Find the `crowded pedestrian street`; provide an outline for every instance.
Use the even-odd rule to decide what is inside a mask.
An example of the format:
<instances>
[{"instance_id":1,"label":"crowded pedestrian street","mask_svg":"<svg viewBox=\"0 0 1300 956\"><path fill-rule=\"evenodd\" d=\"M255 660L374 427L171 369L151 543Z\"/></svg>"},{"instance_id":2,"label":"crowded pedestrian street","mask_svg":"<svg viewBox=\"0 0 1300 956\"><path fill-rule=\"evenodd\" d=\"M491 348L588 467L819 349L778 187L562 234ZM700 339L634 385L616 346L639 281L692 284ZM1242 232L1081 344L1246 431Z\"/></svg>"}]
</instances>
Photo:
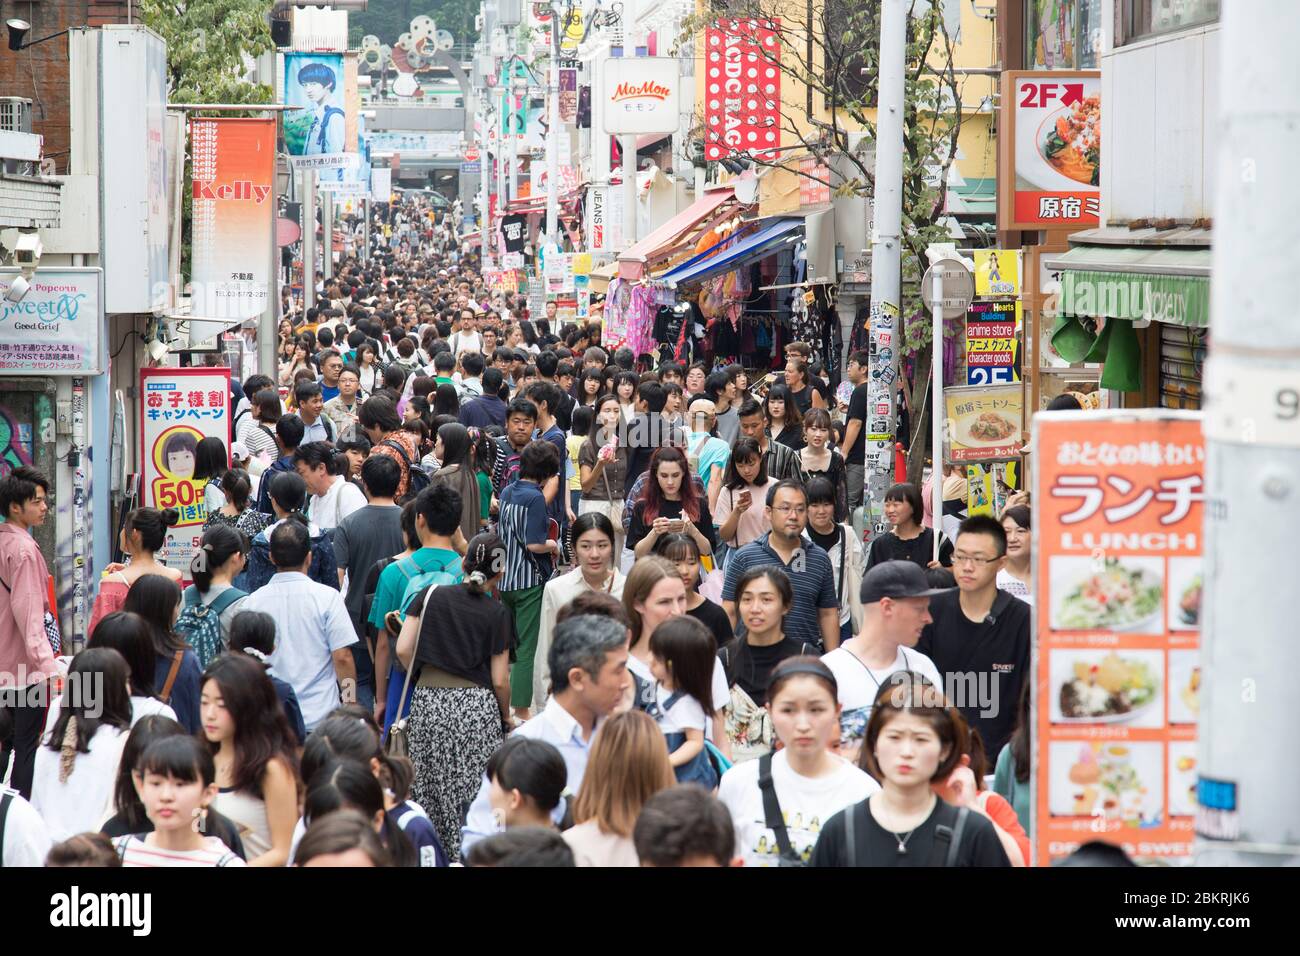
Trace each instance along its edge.
<instances>
[{"instance_id":1,"label":"crowded pedestrian street","mask_svg":"<svg viewBox=\"0 0 1300 956\"><path fill-rule=\"evenodd\" d=\"M1291 169L1300 97L1281 38L1300 32L1300 6L1277 0L1157 2L1079 0L883 0L870 4L624 0L346 0L327 6L219 0L205 5L5 4L10 47L0 59L0 619L0 866L8 868L990 868L1044 872L938 884L945 894L1057 894L1063 868L1146 870L1162 882L1096 880L1097 927L1249 928L1250 894L1207 869L1295 865L1293 716L1278 681L1299 666L1287 594L1300 478L1300 337L1281 255L1295 246L1300 197ZM50 926L118 926L160 936L166 909L197 886L52 877ZM572 906L574 887L557 882L552 906Z\"/></svg>"}]
</instances>

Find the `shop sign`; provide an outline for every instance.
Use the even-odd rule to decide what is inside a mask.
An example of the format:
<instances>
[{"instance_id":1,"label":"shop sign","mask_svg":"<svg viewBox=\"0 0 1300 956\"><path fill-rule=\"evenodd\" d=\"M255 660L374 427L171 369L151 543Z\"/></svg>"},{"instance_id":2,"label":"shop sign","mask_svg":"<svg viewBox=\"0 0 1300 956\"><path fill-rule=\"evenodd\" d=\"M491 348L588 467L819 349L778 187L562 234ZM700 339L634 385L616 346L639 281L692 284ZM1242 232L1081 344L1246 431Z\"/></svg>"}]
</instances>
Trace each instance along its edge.
<instances>
[{"instance_id":1,"label":"shop sign","mask_svg":"<svg viewBox=\"0 0 1300 956\"><path fill-rule=\"evenodd\" d=\"M605 61L603 72L604 117L605 133L612 135L676 132L680 125L678 110L678 91L681 83L678 60L667 57L636 57L632 58L613 58Z\"/></svg>"},{"instance_id":2,"label":"shop sign","mask_svg":"<svg viewBox=\"0 0 1300 956\"><path fill-rule=\"evenodd\" d=\"M103 277L100 268L42 268L26 281L30 288L18 303L0 298L0 375L89 375L105 371L102 332L105 322L103 311ZM0 270L0 296L6 296L20 271L14 269Z\"/></svg>"},{"instance_id":3,"label":"shop sign","mask_svg":"<svg viewBox=\"0 0 1300 956\"><path fill-rule=\"evenodd\" d=\"M1199 775L1197 737L1202 679L1199 649L1204 573L1204 444L1200 416L1189 413L1123 410L1114 412L1042 413L1034 419L1036 633L1033 678L1035 812L1032 831L1037 864L1046 866L1093 839L1116 843L1138 862L1181 862L1191 857L1195 835L1235 839L1222 812L1233 813L1236 804Z\"/></svg>"},{"instance_id":4,"label":"shop sign","mask_svg":"<svg viewBox=\"0 0 1300 956\"><path fill-rule=\"evenodd\" d=\"M1098 71L1010 71L1003 74L1002 123L1010 144L1010 174L1001 186L998 206L999 230L1079 229L1098 224L1100 207L1101 78Z\"/></svg>"},{"instance_id":5,"label":"shop sign","mask_svg":"<svg viewBox=\"0 0 1300 956\"><path fill-rule=\"evenodd\" d=\"M1006 460L1018 457L1024 442L1023 390L1021 384L946 388L943 393L945 410L944 433L945 459L953 463Z\"/></svg>"}]
</instances>

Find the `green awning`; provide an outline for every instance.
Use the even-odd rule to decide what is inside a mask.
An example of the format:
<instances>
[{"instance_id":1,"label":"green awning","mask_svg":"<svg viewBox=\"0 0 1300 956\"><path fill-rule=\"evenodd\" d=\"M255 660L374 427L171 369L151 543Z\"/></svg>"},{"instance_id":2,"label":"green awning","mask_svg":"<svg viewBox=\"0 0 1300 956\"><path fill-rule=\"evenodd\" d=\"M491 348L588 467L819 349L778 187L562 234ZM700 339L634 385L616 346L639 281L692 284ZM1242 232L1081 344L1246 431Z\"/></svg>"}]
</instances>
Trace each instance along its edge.
<instances>
[{"instance_id":1,"label":"green awning","mask_svg":"<svg viewBox=\"0 0 1300 956\"><path fill-rule=\"evenodd\" d=\"M1077 246L1066 253L1045 257L1043 265L1048 271L1061 273L1060 310L1063 314L1128 319L1146 319L1197 328L1209 327L1209 284L1211 250L1207 248L1141 247L1125 246Z\"/></svg>"}]
</instances>

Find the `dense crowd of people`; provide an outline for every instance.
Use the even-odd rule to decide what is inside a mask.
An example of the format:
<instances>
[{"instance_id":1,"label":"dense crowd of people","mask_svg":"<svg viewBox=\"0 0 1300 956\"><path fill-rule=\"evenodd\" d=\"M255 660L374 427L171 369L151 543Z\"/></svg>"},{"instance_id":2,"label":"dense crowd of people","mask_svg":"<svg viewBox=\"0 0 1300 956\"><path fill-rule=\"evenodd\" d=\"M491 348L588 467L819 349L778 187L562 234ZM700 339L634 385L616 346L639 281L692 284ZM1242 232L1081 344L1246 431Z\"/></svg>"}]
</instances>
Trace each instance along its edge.
<instances>
[{"instance_id":1,"label":"dense crowd of people","mask_svg":"<svg viewBox=\"0 0 1300 956\"><path fill-rule=\"evenodd\" d=\"M366 263L346 255L309 310L288 305L279 327L278 366L238 382L230 442L205 438L195 454L207 515L197 556L184 575L159 558L174 511L139 507L123 519L121 556L99 584L85 649L63 663L47 637L48 572L29 530L44 520L49 480L21 467L0 482L0 671L27 675L0 690L0 722L11 789L0 800L3 865L251 866L521 865L1028 866L1030 507L1020 499L1001 516L966 516L959 476L942 473L944 514L930 515L928 491L900 482L885 495L889 529L864 547L852 513L862 503L868 355L850 355L851 396L841 403L796 342L781 381L758 394L753 386L771 370L680 363L603 344L600 323L531 316L523 295L488 289L470 259L414 205L393 208ZM51 679L67 688L47 705L34 700Z\"/></svg>"}]
</instances>

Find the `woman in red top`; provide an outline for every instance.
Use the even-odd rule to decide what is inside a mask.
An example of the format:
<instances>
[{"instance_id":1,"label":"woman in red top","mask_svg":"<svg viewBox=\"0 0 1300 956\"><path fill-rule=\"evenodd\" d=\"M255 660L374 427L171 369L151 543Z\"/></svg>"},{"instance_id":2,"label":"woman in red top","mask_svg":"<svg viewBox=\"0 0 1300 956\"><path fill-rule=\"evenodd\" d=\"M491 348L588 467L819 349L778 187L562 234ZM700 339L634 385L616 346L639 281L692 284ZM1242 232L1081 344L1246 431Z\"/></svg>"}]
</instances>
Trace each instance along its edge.
<instances>
[{"instance_id":1,"label":"woman in red top","mask_svg":"<svg viewBox=\"0 0 1300 956\"><path fill-rule=\"evenodd\" d=\"M142 576L149 574L159 574L179 583L181 571L166 566L157 560L155 553L163 548L167 528L176 524L180 514L174 509L160 510L146 507L133 510L125 518L120 538L121 549L129 556L126 565L114 564L107 568L92 609L88 634L92 634L100 619L110 613L121 610L131 585Z\"/></svg>"},{"instance_id":2,"label":"woman in red top","mask_svg":"<svg viewBox=\"0 0 1300 956\"><path fill-rule=\"evenodd\" d=\"M1032 859L1031 843L1011 804L999 794L987 789L985 781L988 765L986 752L978 731L968 725L959 709L951 705L950 710L954 721L967 726L969 745L961 763L944 784L935 786L936 792L948 802L959 805L965 802L962 796L966 788L974 788L976 806L993 823L999 839L1013 867L1030 866Z\"/></svg>"}]
</instances>

